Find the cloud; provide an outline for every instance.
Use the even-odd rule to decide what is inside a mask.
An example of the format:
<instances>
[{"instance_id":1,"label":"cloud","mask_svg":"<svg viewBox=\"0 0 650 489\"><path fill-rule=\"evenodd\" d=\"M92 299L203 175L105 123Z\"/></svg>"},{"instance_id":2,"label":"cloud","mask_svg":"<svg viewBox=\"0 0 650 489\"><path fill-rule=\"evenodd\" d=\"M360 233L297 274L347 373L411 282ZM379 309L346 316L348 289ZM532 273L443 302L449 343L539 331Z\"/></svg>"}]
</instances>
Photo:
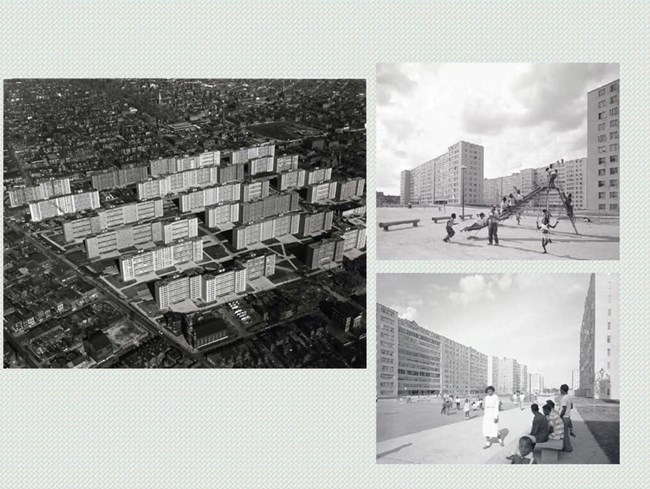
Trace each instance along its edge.
<instances>
[{"instance_id":1,"label":"cloud","mask_svg":"<svg viewBox=\"0 0 650 489\"><path fill-rule=\"evenodd\" d=\"M398 312L398 317L409 320L414 321L418 318L418 312L416 308L411 306L404 307L400 306L392 305L390 308Z\"/></svg>"},{"instance_id":2,"label":"cloud","mask_svg":"<svg viewBox=\"0 0 650 489\"><path fill-rule=\"evenodd\" d=\"M377 65L377 141L378 189L391 194L399 194L400 184L399 171L389 171L394 168L409 169L444 153L451 144L463 140L485 146L485 178L504 176L523 169L541 167L560 158L571 159L587 156L587 93L619 77L619 66L615 64L464 64L458 63L436 64L420 64L407 63Z\"/></svg>"},{"instance_id":3,"label":"cloud","mask_svg":"<svg viewBox=\"0 0 650 489\"><path fill-rule=\"evenodd\" d=\"M472 275L463 277L459 281L459 290L450 292L448 297L453 301L465 305L470 303L487 299L494 299L495 295L493 291L493 283L489 282L483 275Z\"/></svg>"},{"instance_id":4,"label":"cloud","mask_svg":"<svg viewBox=\"0 0 650 489\"><path fill-rule=\"evenodd\" d=\"M408 95L416 89L417 83L411 78L403 72L399 65L391 64L377 64L377 77L376 81L377 91L377 100L379 105L387 105L391 103L394 97L404 96Z\"/></svg>"}]
</instances>

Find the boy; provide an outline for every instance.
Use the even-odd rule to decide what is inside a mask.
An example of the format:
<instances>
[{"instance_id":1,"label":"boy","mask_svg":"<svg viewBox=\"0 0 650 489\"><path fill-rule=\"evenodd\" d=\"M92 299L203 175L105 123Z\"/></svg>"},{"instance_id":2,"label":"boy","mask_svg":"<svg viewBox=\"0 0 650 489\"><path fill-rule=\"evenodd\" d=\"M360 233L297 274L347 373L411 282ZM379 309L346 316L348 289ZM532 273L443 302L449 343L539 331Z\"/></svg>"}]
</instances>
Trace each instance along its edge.
<instances>
[{"instance_id":1,"label":"boy","mask_svg":"<svg viewBox=\"0 0 650 489\"><path fill-rule=\"evenodd\" d=\"M522 215L521 212L521 205L523 201L523 195L521 194L521 190L515 187L516 193L514 197L517 210L516 214L517 224L520 225Z\"/></svg>"},{"instance_id":2,"label":"boy","mask_svg":"<svg viewBox=\"0 0 650 489\"><path fill-rule=\"evenodd\" d=\"M498 220L495 209L493 207L493 212L489 215L488 220L488 241L489 239L488 245L492 245L494 240L494 245L497 246L499 245L498 234L497 235L498 227Z\"/></svg>"},{"instance_id":3,"label":"boy","mask_svg":"<svg viewBox=\"0 0 650 489\"><path fill-rule=\"evenodd\" d=\"M542 231L542 245L544 250L543 253L546 254L547 252L546 245L552 243L550 236L550 228L555 228L559 222L557 220L555 225L550 225L550 220L545 213L545 215L542 220L542 224L541 227L538 221L537 224L537 229Z\"/></svg>"},{"instance_id":4,"label":"boy","mask_svg":"<svg viewBox=\"0 0 650 489\"><path fill-rule=\"evenodd\" d=\"M519 439L519 455L515 454L506 457L506 459L511 460L511 464L537 464L532 453L535 445L531 438L527 436L524 436Z\"/></svg>"},{"instance_id":5,"label":"boy","mask_svg":"<svg viewBox=\"0 0 650 489\"><path fill-rule=\"evenodd\" d=\"M442 240L445 242L450 242L450 239L455 235L455 231L454 231L452 226L459 224L455 221L456 217L456 213L452 213L450 218L447 222L446 226L447 236Z\"/></svg>"},{"instance_id":6,"label":"boy","mask_svg":"<svg viewBox=\"0 0 650 489\"><path fill-rule=\"evenodd\" d=\"M466 397L464 405L464 409L465 419L469 420L470 418L470 402Z\"/></svg>"}]
</instances>

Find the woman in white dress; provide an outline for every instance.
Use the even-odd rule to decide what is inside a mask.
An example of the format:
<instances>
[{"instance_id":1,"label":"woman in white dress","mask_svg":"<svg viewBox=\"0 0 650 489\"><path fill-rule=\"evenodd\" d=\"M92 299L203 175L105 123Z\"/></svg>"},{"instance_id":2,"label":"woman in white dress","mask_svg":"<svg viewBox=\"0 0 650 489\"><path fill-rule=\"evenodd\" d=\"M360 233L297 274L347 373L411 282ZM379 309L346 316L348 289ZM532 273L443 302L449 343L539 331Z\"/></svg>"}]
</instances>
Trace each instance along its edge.
<instances>
[{"instance_id":1,"label":"woman in white dress","mask_svg":"<svg viewBox=\"0 0 650 489\"><path fill-rule=\"evenodd\" d=\"M501 445L504 446L503 440L500 437L498 424L499 416L499 407L500 401L498 397L494 394L495 390L493 386L489 386L485 389L486 395L484 402L483 436L486 438L486 443L484 449L491 447L491 439L496 437Z\"/></svg>"}]
</instances>

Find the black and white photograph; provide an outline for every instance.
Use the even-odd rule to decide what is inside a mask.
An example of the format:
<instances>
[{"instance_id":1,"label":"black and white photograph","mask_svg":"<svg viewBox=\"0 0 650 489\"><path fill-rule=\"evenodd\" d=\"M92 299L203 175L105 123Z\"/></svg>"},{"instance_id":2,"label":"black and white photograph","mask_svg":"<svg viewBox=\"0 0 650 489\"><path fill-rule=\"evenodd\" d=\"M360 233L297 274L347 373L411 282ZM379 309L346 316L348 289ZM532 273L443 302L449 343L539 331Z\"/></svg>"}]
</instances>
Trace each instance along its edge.
<instances>
[{"instance_id":1,"label":"black and white photograph","mask_svg":"<svg viewBox=\"0 0 650 489\"><path fill-rule=\"evenodd\" d=\"M377 161L377 260L619 260L620 187L619 110L621 86L618 63L537 64L431 64L399 63L377 65L376 147Z\"/></svg>"},{"instance_id":2,"label":"black and white photograph","mask_svg":"<svg viewBox=\"0 0 650 489\"><path fill-rule=\"evenodd\" d=\"M361 79L5 79L4 83L4 368L366 368L366 81Z\"/></svg>"},{"instance_id":3,"label":"black and white photograph","mask_svg":"<svg viewBox=\"0 0 650 489\"><path fill-rule=\"evenodd\" d=\"M620 442L619 402L622 393L619 372L619 276L615 274L378 274L376 316L376 376L377 464L619 464Z\"/></svg>"}]
</instances>

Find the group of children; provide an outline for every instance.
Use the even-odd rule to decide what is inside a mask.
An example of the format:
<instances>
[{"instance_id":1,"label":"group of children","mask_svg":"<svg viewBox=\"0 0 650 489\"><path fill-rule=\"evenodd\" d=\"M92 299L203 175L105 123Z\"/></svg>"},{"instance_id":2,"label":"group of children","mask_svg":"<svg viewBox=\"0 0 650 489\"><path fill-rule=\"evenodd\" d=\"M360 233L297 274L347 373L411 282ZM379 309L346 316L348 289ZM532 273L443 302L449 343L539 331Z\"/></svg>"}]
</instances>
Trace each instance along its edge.
<instances>
[{"instance_id":1,"label":"group of children","mask_svg":"<svg viewBox=\"0 0 650 489\"><path fill-rule=\"evenodd\" d=\"M479 230L487 226L488 228L488 245L499 245L498 231L499 215L496 210L496 206L492 206L490 214L486 218L485 213L479 213L479 219L473 224L463 229L462 231L470 231ZM547 254L547 245L552 243L551 234L550 230L555 228L558 224L558 220L553 224L550 223L551 215L547 209L543 209L543 214L541 226L539 220L536 223L537 230L542 231L542 243L543 253ZM447 234L443 241L449 243L452 237L456 234L452 226L458 225L456 213L452 213L450 218L446 224L446 230ZM517 219L519 225L521 214L517 212Z\"/></svg>"}]
</instances>

